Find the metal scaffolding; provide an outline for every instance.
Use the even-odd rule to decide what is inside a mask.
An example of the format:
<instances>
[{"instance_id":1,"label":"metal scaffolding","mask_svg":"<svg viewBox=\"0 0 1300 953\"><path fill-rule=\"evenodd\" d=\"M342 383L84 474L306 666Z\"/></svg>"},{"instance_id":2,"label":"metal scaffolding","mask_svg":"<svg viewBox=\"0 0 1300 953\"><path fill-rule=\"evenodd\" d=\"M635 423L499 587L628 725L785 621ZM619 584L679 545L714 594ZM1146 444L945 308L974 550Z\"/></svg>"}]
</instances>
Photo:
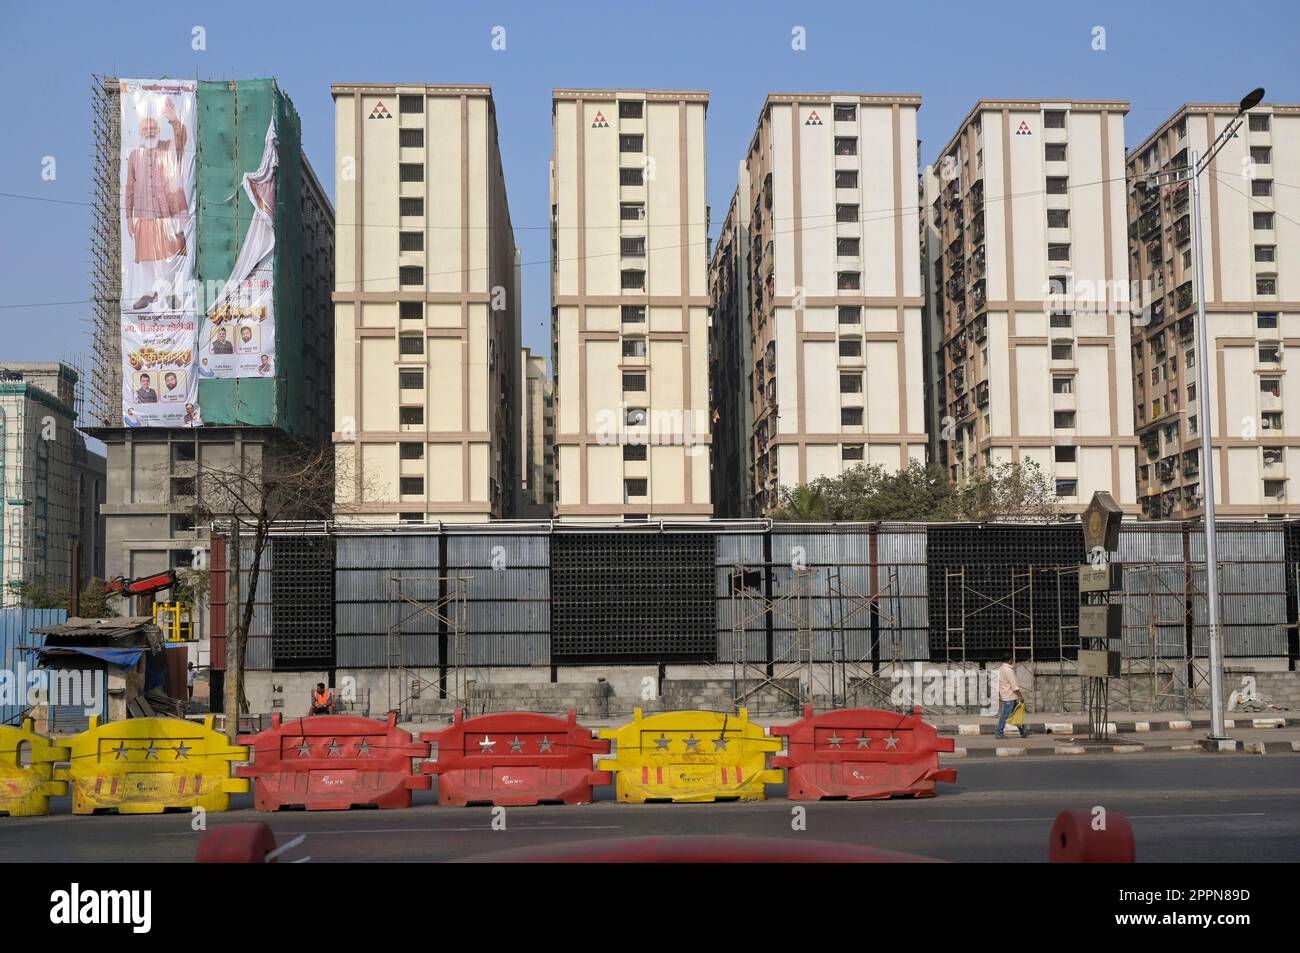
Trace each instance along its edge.
<instances>
[{"instance_id":1,"label":"metal scaffolding","mask_svg":"<svg viewBox=\"0 0 1300 953\"><path fill-rule=\"evenodd\" d=\"M94 167L92 179L91 238L92 332L94 363L92 368L90 417L98 425L118 427L121 423L121 336L120 154L120 89L116 78L93 74L91 90L92 132L94 140Z\"/></svg>"},{"instance_id":2,"label":"metal scaffolding","mask_svg":"<svg viewBox=\"0 0 1300 953\"><path fill-rule=\"evenodd\" d=\"M769 568L738 564L731 568L729 579L731 615L732 704L736 709L745 706L766 687L790 700L791 707L811 703L813 691L814 627L812 616L812 569L794 568L790 590L780 597L770 598L750 583L765 576ZM772 651L760 653L761 658L752 658L749 649L750 624L762 620L764 634L781 618L794 626L794 633L784 651L776 650L774 641L768 641ZM798 689L793 692L783 683L793 677L798 678Z\"/></svg>"},{"instance_id":3,"label":"metal scaffolding","mask_svg":"<svg viewBox=\"0 0 1300 953\"><path fill-rule=\"evenodd\" d=\"M428 689L438 691L439 697L451 700L455 706L472 711L472 685L468 680L469 665L466 584L470 577L457 574L443 576L420 574L390 573L388 577L388 600L389 616L386 671L387 709L406 713L408 703ZM448 648L447 657L439 657L440 679L431 679L407 663L403 640L417 634L404 631L414 619L432 620L438 624L438 635L420 632L418 638L433 638L441 642L444 634ZM424 594L434 589L440 594L430 601Z\"/></svg>"}]
</instances>

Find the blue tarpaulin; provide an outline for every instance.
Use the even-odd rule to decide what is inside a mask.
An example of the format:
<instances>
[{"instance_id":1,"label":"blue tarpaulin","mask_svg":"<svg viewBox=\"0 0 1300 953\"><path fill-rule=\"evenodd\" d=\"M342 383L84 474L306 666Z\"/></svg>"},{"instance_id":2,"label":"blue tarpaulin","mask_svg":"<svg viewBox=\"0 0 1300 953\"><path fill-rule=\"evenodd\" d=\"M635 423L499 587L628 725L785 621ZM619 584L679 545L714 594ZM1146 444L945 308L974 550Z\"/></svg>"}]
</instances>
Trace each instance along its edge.
<instances>
[{"instance_id":1,"label":"blue tarpaulin","mask_svg":"<svg viewBox=\"0 0 1300 953\"><path fill-rule=\"evenodd\" d=\"M79 654L98 659L118 667L133 668L144 654L149 651L147 647L115 648L59 646L42 648L37 652L42 663L46 662L47 658L60 655Z\"/></svg>"}]
</instances>

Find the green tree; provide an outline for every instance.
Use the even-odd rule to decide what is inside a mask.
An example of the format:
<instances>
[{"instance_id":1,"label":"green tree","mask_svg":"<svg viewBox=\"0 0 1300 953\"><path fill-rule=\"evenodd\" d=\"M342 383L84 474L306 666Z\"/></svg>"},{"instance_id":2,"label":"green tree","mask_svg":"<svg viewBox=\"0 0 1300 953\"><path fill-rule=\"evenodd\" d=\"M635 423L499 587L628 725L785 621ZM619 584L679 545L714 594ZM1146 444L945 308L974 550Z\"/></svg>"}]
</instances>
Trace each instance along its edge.
<instances>
[{"instance_id":1,"label":"green tree","mask_svg":"<svg viewBox=\"0 0 1300 953\"><path fill-rule=\"evenodd\" d=\"M71 614L72 608L68 586L59 586L49 576L21 582L11 587L24 607L43 609L64 609ZM108 618L118 615L109 604L109 598L104 591L104 580L93 577L80 595L79 615L83 618Z\"/></svg>"}]
</instances>

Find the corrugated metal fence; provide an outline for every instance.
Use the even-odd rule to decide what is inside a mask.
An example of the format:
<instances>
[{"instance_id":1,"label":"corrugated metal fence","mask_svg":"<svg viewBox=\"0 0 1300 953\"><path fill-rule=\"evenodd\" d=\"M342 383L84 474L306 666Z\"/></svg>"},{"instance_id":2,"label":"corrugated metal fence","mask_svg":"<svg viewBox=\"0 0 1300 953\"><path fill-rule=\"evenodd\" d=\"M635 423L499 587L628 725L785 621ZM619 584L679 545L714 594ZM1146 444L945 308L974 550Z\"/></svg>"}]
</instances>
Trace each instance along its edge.
<instances>
[{"instance_id":1,"label":"corrugated metal fence","mask_svg":"<svg viewBox=\"0 0 1300 953\"><path fill-rule=\"evenodd\" d=\"M16 680L20 663L30 670L36 667L35 653L21 650L21 646L39 646L44 644L44 636L31 633L33 628L57 625L67 620L67 611L60 609L28 609L10 608L0 610L0 668L5 674L5 681L16 697L0 697L0 724L12 724L19 721L28 708L25 697L26 685Z\"/></svg>"}]
</instances>

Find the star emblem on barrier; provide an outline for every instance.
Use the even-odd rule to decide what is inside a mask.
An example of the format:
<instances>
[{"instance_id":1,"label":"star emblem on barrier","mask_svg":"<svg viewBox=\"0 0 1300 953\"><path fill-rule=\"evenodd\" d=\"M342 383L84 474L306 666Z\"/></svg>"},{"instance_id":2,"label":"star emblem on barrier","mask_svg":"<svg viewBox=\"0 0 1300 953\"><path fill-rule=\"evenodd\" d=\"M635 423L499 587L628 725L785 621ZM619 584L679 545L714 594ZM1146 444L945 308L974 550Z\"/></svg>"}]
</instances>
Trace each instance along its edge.
<instances>
[{"instance_id":1,"label":"star emblem on barrier","mask_svg":"<svg viewBox=\"0 0 1300 953\"><path fill-rule=\"evenodd\" d=\"M326 753L326 757L332 757L338 754L341 750L342 746L338 744L337 739L331 738L330 742L325 747Z\"/></svg>"},{"instance_id":2,"label":"star emblem on barrier","mask_svg":"<svg viewBox=\"0 0 1300 953\"><path fill-rule=\"evenodd\" d=\"M662 732L660 737L653 740L656 746L655 750L657 751L661 750L665 751L669 751L670 741Z\"/></svg>"},{"instance_id":3,"label":"star emblem on barrier","mask_svg":"<svg viewBox=\"0 0 1300 953\"><path fill-rule=\"evenodd\" d=\"M149 745L145 750L145 760L153 759L154 760L159 760L159 749L156 743L153 739L150 739Z\"/></svg>"},{"instance_id":4,"label":"star emblem on barrier","mask_svg":"<svg viewBox=\"0 0 1300 953\"><path fill-rule=\"evenodd\" d=\"M363 737L360 742L356 745L356 755L359 757L368 757L370 751L373 746L366 741Z\"/></svg>"},{"instance_id":5,"label":"star emblem on barrier","mask_svg":"<svg viewBox=\"0 0 1300 953\"><path fill-rule=\"evenodd\" d=\"M721 735L713 741L715 751L726 751L729 740L723 735Z\"/></svg>"},{"instance_id":6,"label":"star emblem on barrier","mask_svg":"<svg viewBox=\"0 0 1300 953\"><path fill-rule=\"evenodd\" d=\"M175 750L175 760L187 760L190 749L182 739L178 744Z\"/></svg>"},{"instance_id":7,"label":"star emblem on barrier","mask_svg":"<svg viewBox=\"0 0 1300 953\"><path fill-rule=\"evenodd\" d=\"M299 753L299 757L303 758L311 756L311 747L305 736L299 745L295 746L296 749Z\"/></svg>"},{"instance_id":8,"label":"star emblem on barrier","mask_svg":"<svg viewBox=\"0 0 1300 953\"><path fill-rule=\"evenodd\" d=\"M484 740L478 743L480 748L482 749L480 753L489 754L494 753L493 750L496 744L490 737L485 735Z\"/></svg>"},{"instance_id":9,"label":"star emblem on barrier","mask_svg":"<svg viewBox=\"0 0 1300 953\"><path fill-rule=\"evenodd\" d=\"M858 748L868 748L872 739L864 733L856 737L855 739L858 743Z\"/></svg>"},{"instance_id":10,"label":"star emblem on barrier","mask_svg":"<svg viewBox=\"0 0 1300 953\"><path fill-rule=\"evenodd\" d=\"M524 745L525 743L519 739L517 735L509 742L511 753L519 753L523 751Z\"/></svg>"},{"instance_id":11,"label":"star emblem on barrier","mask_svg":"<svg viewBox=\"0 0 1300 953\"><path fill-rule=\"evenodd\" d=\"M841 747L844 739L840 736L836 735L831 735L827 740L830 747L837 748Z\"/></svg>"},{"instance_id":12,"label":"star emblem on barrier","mask_svg":"<svg viewBox=\"0 0 1300 953\"><path fill-rule=\"evenodd\" d=\"M882 739L885 743L887 749L897 749L900 738L891 735Z\"/></svg>"},{"instance_id":13,"label":"star emblem on barrier","mask_svg":"<svg viewBox=\"0 0 1300 953\"><path fill-rule=\"evenodd\" d=\"M699 739L695 739L692 733L684 742L687 752L698 752Z\"/></svg>"},{"instance_id":14,"label":"star emblem on barrier","mask_svg":"<svg viewBox=\"0 0 1300 953\"><path fill-rule=\"evenodd\" d=\"M120 741L118 747L110 750L113 750L116 756L114 760L123 759L129 760L128 754L129 750L124 741Z\"/></svg>"},{"instance_id":15,"label":"star emblem on barrier","mask_svg":"<svg viewBox=\"0 0 1300 953\"><path fill-rule=\"evenodd\" d=\"M551 750L555 743L549 739L549 737L544 735L540 742L538 743L541 753L552 753Z\"/></svg>"}]
</instances>

